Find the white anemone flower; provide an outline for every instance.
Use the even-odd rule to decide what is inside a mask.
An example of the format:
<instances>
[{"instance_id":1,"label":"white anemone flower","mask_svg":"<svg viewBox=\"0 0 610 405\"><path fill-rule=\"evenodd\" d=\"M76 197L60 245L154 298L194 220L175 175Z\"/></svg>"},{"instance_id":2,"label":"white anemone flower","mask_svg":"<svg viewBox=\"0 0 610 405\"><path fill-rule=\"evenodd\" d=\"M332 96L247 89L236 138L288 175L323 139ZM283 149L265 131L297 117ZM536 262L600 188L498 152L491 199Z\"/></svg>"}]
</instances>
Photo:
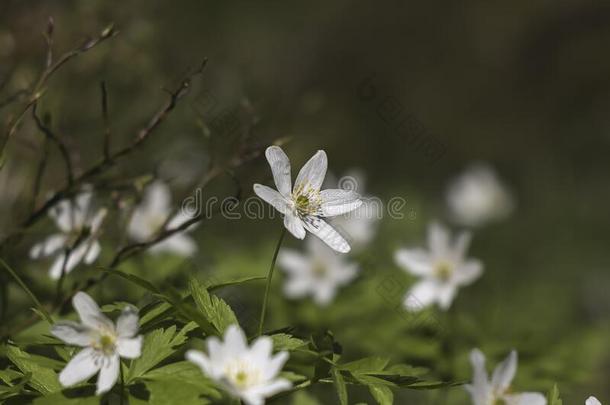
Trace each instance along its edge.
<instances>
[{"instance_id":1,"label":"white anemone flower","mask_svg":"<svg viewBox=\"0 0 610 405\"><path fill-rule=\"evenodd\" d=\"M153 181L146 189L143 201L137 206L132 215L128 227L128 233L132 239L138 242L145 242L151 239L166 227L171 229L179 226L193 218L181 210L168 221L172 212L171 199L171 194L168 186L160 181ZM167 252L187 257L195 254L197 250L197 246L193 239L184 232L173 235L156 244L148 250L152 253L158 253ZM186 231L194 229L193 225Z\"/></svg>"},{"instance_id":2,"label":"white anemone flower","mask_svg":"<svg viewBox=\"0 0 610 405\"><path fill-rule=\"evenodd\" d=\"M84 261L87 265L93 263L101 253L101 246L98 239L100 229L107 212L104 208L93 210L92 192L87 190L77 195L73 200L63 200L49 211L49 215L54 221L61 232L50 236L43 241L33 246L30 251L30 257L34 259L55 256L54 260L49 272L51 278L60 279L62 272L69 273L79 264Z\"/></svg>"},{"instance_id":3,"label":"white anemone flower","mask_svg":"<svg viewBox=\"0 0 610 405\"><path fill-rule=\"evenodd\" d=\"M462 225L476 227L491 222L503 219L509 216L514 207L514 202L510 193L500 181L491 167L483 164L477 164L469 168L449 185L447 193L447 203L452 219Z\"/></svg>"},{"instance_id":4,"label":"white anemone flower","mask_svg":"<svg viewBox=\"0 0 610 405\"><path fill-rule=\"evenodd\" d=\"M291 184L291 169L289 159L279 146L269 146L266 151L266 156L272 171L277 191L269 187L259 184L253 186L255 193L262 199L270 204L284 216L284 225L289 232L298 239L304 239L307 230L319 238L336 251L343 253L349 252L350 247L347 241L330 225L324 221L323 217L331 217L344 214L358 208L362 203L357 193L353 191L340 189L332 189L320 190L327 171L327 156L323 150L319 150L300 170L293 188Z\"/></svg>"},{"instance_id":5,"label":"white anemone flower","mask_svg":"<svg viewBox=\"0 0 610 405\"><path fill-rule=\"evenodd\" d=\"M465 257L472 235L468 232L463 232L453 241L448 230L436 222L429 225L428 236L428 250L420 249L399 249L395 254L395 262L408 272L421 279L407 292L404 304L408 310L416 311L437 302L441 309L446 310L450 307L459 287L471 284L481 275L483 267L481 262L475 259L469 259Z\"/></svg>"},{"instance_id":6,"label":"white anemone flower","mask_svg":"<svg viewBox=\"0 0 610 405\"><path fill-rule=\"evenodd\" d=\"M68 344L83 347L81 351L73 357L59 375L59 381L63 386L68 387L87 380L99 372L96 394L101 394L110 390L116 382L120 371L120 357L131 359L137 358L141 355L142 336L137 336L139 317L136 309L128 306L122 312L117 321L116 325L101 312L98 306L88 294L79 291L73 298L73 305L82 322L61 321L52 326L51 333Z\"/></svg>"},{"instance_id":7,"label":"white anemone flower","mask_svg":"<svg viewBox=\"0 0 610 405\"><path fill-rule=\"evenodd\" d=\"M472 383L465 386L466 390L470 393L473 405L496 405L500 404L511 405L546 405L547 401L544 395L540 393L534 392L515 393L510 388L511 383L516 373L517 367L517 352L513 350L506 359L495 368L490 381L485 367L485 356L479 349L473 349L470 355L470 358L474 373Z\"/></svg>"},{"instance_id":8,"label":"white anemone flower","mask_svg":"<svg viewBox=\"0 0 610 405\"><path fill-rule=\"evenodd\" d=\"M339 287L347 284L356 277L359 269L357 265L346 260L344 255L339 255L325 245L316 238L308 237L306 242L307 248L307 255L290 249L284 249L279 253L278 264L287 273L288 277L284 286L284 293L291 298L302 298L310 294L316 303L323 306L331 303L334 298Z\"/></svg>"},{"instance_id":9,"label":"white anemone flower","mask_svg":"<svg viewBox=\"0 0 610 405\"><path fill-rule=\"evenodd\" d=\"M292 385L287 379L277 377L288 358L288 353L284 351L272 355L273 344L271 338L267 336L261 336L253 342L252 346L248 347L246 337L241 329L236 325L230 325L225 332L223 343L216 337L211 337L206 340L208 354L195 350L189 350L186 354L186 358L198 366L205 374L216 382L232 395L241 399L248 405L261 405L265 403L265 398L272 396L282 391L290 389Z\"/></svg>"},{"instance_id":10,"label":"white anemone flower","mask_svg":"<svg viewBox=\"0 0 610 405\"><path fill-rule=\"evenodd\" d=\"M596 397L592 396L591 396L586 400L585 405L601 405L601 403Z\"/></svg>"}]
</instances>

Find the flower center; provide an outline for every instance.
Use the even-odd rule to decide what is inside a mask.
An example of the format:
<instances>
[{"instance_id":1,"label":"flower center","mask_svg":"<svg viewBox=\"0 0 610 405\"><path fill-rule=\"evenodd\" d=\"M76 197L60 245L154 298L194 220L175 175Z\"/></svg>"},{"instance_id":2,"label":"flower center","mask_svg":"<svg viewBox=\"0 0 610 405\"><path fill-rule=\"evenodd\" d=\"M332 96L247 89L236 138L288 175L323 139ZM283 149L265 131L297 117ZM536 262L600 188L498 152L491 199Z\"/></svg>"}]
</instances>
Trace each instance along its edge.
<instances>
[{"instance_id":1,"label":"flower center","mask_svg":"<svg viewBox=\"0 0 610 405\"><path fill-rule=\"evenodd\" d=\"M442 262L437 263L435 269L435 276L441 280L444 281L448 281L453 273L453 266L449 263L444 261L440 261Z\"/></svg>"},{"instance_id":2,"label":"flower center","mask_svg":"<svg viewBox=\"0 0 610 405\"><path fill-rule=\"evenodd\" d=\"M93 346L102 352L106 355L110 355L114 353L116 349L116 337L109 334L105 334L100 336L98 341Z\"/></svg>"},{"instance_id":3,"label":"flower center","mask_svg":"<svg viewBox=\"0 0 610 405\"><path fill-rule=\"evenodd\" d=\"M255 385L259 383L261 379L259 370L251 366L248 362L239 362L229 365L226 370L227 379L236 387L240 389L246 389Z\"/></svg>"},{"instance_id":4,"label":"flower center","mask_svg":"<svg viewBox=\"0 0 610 405\"><path fill-rule=\"evenodd\" d=\"M321 203L321 199L318 191L311 188L307 186L302 186L293 191L293 196L294 206L297 212L300 216L304 216L315 215L318 211Z\"/></svg>"},{"instance_id":5,"label":"flower center","mask_svg":"<svg viewBox=\"0 0 610 405\"><path fill-rule=\"evenodd\" d=\"M312 269L312 273L315 278L319 279L323 279L327 273L327 269L324 265L320 263L316 263L313 267Z\"/></svg>"}]
</instances>

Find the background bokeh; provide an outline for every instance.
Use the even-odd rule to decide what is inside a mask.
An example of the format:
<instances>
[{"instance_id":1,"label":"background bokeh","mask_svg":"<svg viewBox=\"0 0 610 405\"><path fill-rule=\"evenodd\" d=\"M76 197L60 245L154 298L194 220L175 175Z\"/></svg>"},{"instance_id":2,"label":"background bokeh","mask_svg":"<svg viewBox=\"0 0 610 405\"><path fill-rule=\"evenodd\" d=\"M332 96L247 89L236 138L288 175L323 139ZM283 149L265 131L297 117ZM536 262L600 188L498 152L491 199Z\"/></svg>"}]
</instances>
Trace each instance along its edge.
<instances>
[{"instance_id":1,"label":"background bokeh","mask_svg":"<svg viewBox=\"0 0 610 405\"><path fill-rule=\"evenodd\" d=\"M281 138L295 170L318 149L327 150L330 170L337 179L354 168L364 173L366 192L388 202L393 196L406 199L403 218L384 218L372 243L350 257L362 264L361 278L341 291L332 307L321 310L309 301L288 301L281 296L281 271L277 275L268 319L274 328L295 324L298 330L330 328L344 348L344 358L389 354L393 360L431 368L438 377L464 381L471 375L466 355L472 347L481 347L495 364L513 347L519 350L521 363L515 386L520 389L547 391L557 381L566 404L577 404L594 392L602 401L610 399L610 261L608 235L610 220L610 74L610 4L600 1L531 2L351 1L314 2L188 1L34 1L4 0L0 2L0 101L30 84L39 74L46 52L42 35L49 15L55 19L55 53L64 52L112 22L121 34L72 62L54 76L39 106L70 148L78 172L100 159L103 128L100 109L99 81L104 80L108 88L113 147L128 141L166 99L165 89L207 56L209 65L188 96L146 146L113 169L104 179L132 179L155 174L171 184L176 205L193 193L208 164L233 146L236 135L248 131L252 142L261 147ZM395 309L412 280L391 260L396 247L423 244L427 222L433 219L447 220L444 204L445 188L451 179L476 160L490 163L515 195L517 206L511 218L475 232L471 254L486 263L483 278L461 291L450 313L425 312L429 324L415 326ZM136 257L121 268L147 277L151 281L182 286L192 274L199 278L265 274L280 227L279 220L228 219L215 214L194 232L201 250L193 259ZM8 160L0 175L0 235L7 233L26 213L36 165L41 153L41 138L29 116L8 146ZM54 290L46 276L48 263L27 260L29 247L54 227L45 220L1 256L10 258L42 297ZM252 283L224 293L249 329L248 314L258 312L263 283ZM253 182L271 183L270 171L262 156L236 169L234 177L246 197ZM467 395L457 388L442 392L400 392L396 403L467 403ZM30 304L20 291L3 279L2 323L19 316ZM141 299L141 292L115 280L94 292L107 301ZM43 196L64 182L63 165L53 150L43 180ZM110 259L120 239L120 215L116 212L104 235L101 263ZM228 178L220 178L204 190L203 197L230 195L236 184ZM334 402L333 391L324 387L311 390L323 404ZM72 275L76 280L96 271L86 265ZM11 115L13 105L0 105L2 123ZM109 206L120 205L111 193L99 193ZM402 290L398 293L383 290L388 280ZM370 401L367 392L354 392L353 398ZM289 237L287 246L301 248L301 243Z\"/></svg>"}]
</instances>

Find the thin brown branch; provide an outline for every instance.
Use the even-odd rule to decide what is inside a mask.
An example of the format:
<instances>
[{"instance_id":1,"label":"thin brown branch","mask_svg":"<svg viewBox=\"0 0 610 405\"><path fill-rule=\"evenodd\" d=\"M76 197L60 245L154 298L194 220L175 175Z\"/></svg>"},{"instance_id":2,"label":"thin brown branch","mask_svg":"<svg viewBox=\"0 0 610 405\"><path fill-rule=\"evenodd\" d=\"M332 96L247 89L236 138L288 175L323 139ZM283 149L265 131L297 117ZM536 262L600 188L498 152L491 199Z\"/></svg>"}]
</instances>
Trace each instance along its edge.
<instances>
[{"instance_id":1,"label":"thin brown branch","mask_svg":"<svg viewBox=\"0 0 610 405\"><path fill-rule=\"evenodd\" d=\"M61 139L40 119L37 113L37 103L34 103L32 110L32 115L38 129L50 140L56 145L61 155L65 165L66 174L68 186L69 188L74 182L74 177L72 165L71 160L68 149Z\"/></svg>"},{"instance_id":2,"label":"thin brown branch","mask_svg":"<svg viewBox=\"0 0 610 405\"><path fill-rule=\"evenodd\" d=\"M111 134L109 122L108 108L108 104L107 91L105 81L101 81L100 85L101 95L101 102L102 116L104 128L103 155L105 160L110 159L110 140Z\"/></svg>"},{"instance_id":3,"label":"thin brown branch","mask_svg":"<svg viewBox=\"0 0 610 405\"><path fill-rule=\"evenodd\" d=\"M49 151L48 144L48 137L45 137L43 141L43 149L39 165L38 166L34 182L31 200L31 207L29 212L33 212L35 208L37 199L40 192L41 185L44 172L46 168L47 160Z\"/></svg>"}]
</instances>

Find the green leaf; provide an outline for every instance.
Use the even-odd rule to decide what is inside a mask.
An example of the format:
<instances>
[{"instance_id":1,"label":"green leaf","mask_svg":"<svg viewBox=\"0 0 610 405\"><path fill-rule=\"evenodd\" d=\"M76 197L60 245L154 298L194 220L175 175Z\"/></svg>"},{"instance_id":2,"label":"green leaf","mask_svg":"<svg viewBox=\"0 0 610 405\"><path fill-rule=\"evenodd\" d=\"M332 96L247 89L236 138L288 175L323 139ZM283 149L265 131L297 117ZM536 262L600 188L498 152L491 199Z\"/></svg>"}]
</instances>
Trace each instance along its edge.
<instances>
[{"instance_id":1,"label":"green leaf","mask_svg":"<svg viewBox=\"0 0 610 405\"><path fill-rule=\"evenodd\" d=\"M146 381L145 384L150 393L149 404L152 405L178 404L183 405L194 405L209 404L210 401L200 397L205 396L209 396L212 389L211 387L203 387L199 384L194 384L189 380L184 380L176 378L164 378Z\"/></svg>"},{"instance_id":2,"label":"green leaf","mask_svg":"<svg viewBox=\"0 0 610 405\"><path fill-rule=\"evenodd\" d=\"M314 397L309 394L305 391L299 391L294 394L292 402L292 405L321 405L319 401Z\"/></svg>"},{"instance_id":3,"label":"green leaf","mask_svg":"<svg viewBox=\"0 0 610 405\"><path fill-rule=\"evenodd\" d=\"M162 361L173 354L179 346L186 342L186 333L197 327L193 321L185 326L178 333L175 324L166 329L157 329L145 336L142 348L142 353L140 357L134 360L127 374L126 382L129 383L143 376L150 370Z\"/></svg>"},{"instance_id":4,"label":"green leaf","mask_svg":"<svg viewBox=\"0 0 610 405\"><path fill-rule=\"evenodd\" d=\"M331 372L332 376L339 400L339 405L348 405L348 395L346 386L345 381L340 371L336 367L332 367Z\"/></svg>"},{"instance_id":5,"label":"green leaf","mask_svg":"<svg viewBox=\"0 0 610 405\"><path fill-rule=\"evenodd\" d=\"M99 269L108 273L119 277L143 288L155 294L161 294L160 290L158 289L152 284L150 282L130 273L126 273L119 270L106 268L100 266Z\"/></svg>"},{"instance_id":6,"label":"green leaf","mask_svg":"<svg viewBox=\"0 0 610 405\"><path fill-rule=\"evenodd\" d=\"M562 405L562 402L557 384L554 384L553 388L549 391L547 395L548 405Z\"/></svg>"},{"instance_id":7,"label":"green leaf","mask_svg":"<svg viewBox=\"0 0 610 405\"><path fill-rule=\"evenodd\" d=\"M177 291L170 289L167 300L178 312L181 315L185 318L196 323L206 335L219 335L217 328L213 325L203 313L197 309L183 302L183 298Z\"/></svg>"},{"instance_id":8,"label":"green leaf","mask_svg":"<svg viewBox=\"0 0 610 405\"><path fill-rule=\"evenodd\" d=\"M368 387L371 394L374 397L378 404L383 405L393 405L393 393L389 387L384 385L374 384L369 384Z\"/></svg>"},{"instance_id":9,"label":"green leaf","mask_svg":"<svg viewBox=\"0 0 610 405\"><path fill-rule=\"evenodd\" d=\"M61 392L59 392L51 395L38 398L33 401L33 405L100 405L100 398L95 396L90 396L86 397L80 396L71 397L67 397Z\"/></svg>"},{"instance_id":10,"label":"green leaf","mask_svg":"<svg viewBox=\"0 0 610 405\"><path fill-rule=\"evenodd\" d=\"M341 365L340 369L349 371L353 373L366 374L372 374L382 372L388 364L389 360L388 358L376 357L369 357L361 359Z\"/></svg>"},{"instance_id":11,"label":"green leaf","mask_svg":"<svg viewBox=\"0 0 610 405\"><path fill-rule=\"evenodd\" d=\"M60 391L61 387L59 383L57 374L50 368L43 365L39 364L41 356L33 356L12 345L8 345L4 347L6 355L13 364L24 374L31 373L31 378L28 383L35 390L45 395Z\"/></svg>"},{"instance_id":12,"label":"green leaf","mask_svg":"<svg viewBox=\"0 0 610 405\"><path fill-rule=\"evenodd\" d=\"M147 375L143 378L148 381L153 380L161 381L174 379L186 384L192 385L197 387L200 394L204 394L210 397L220 398L220 394L216 388L214 382L207 377L195 364L187 361L180 361L157 368L146 374Z\"/></svg>"},{"instance_id":13,"label":"green leaf","mask_svg":"<svg viewBox=\"0 0 610 405\"><path fill-rule=\"evenodd\" d=\"M218 297L210 294L207 290L195 280L191 280L189 284L191 294L197 307L212 324L217 329L219 333L223 333L230 325L238 323L236 316L228 304Z\"/></svg>"},{"instance_id":14,"label":"green leaf","mask_svg":"<svg viewBox=\"0 0 610 405\"><path fill-rule=\"evenodd\" d=\"M271 335L273 343L274 350L279 351L284 350L289 351L294 350L307 344L302 340L294 337L288 334L282 333Z\"/></svg>"},{"instance_id":15,"label":"green leaf","mask_svg":"<svg viewBox=\"0 0 610 405\"><path fill-rule=\"evenodd\" d=\"M252 281L264 280L267 278L264 276L251 276L239 278L232 280L210 284L206 289L211 292L225 287L236 285Z\"/></svg>"}]
</instances>

